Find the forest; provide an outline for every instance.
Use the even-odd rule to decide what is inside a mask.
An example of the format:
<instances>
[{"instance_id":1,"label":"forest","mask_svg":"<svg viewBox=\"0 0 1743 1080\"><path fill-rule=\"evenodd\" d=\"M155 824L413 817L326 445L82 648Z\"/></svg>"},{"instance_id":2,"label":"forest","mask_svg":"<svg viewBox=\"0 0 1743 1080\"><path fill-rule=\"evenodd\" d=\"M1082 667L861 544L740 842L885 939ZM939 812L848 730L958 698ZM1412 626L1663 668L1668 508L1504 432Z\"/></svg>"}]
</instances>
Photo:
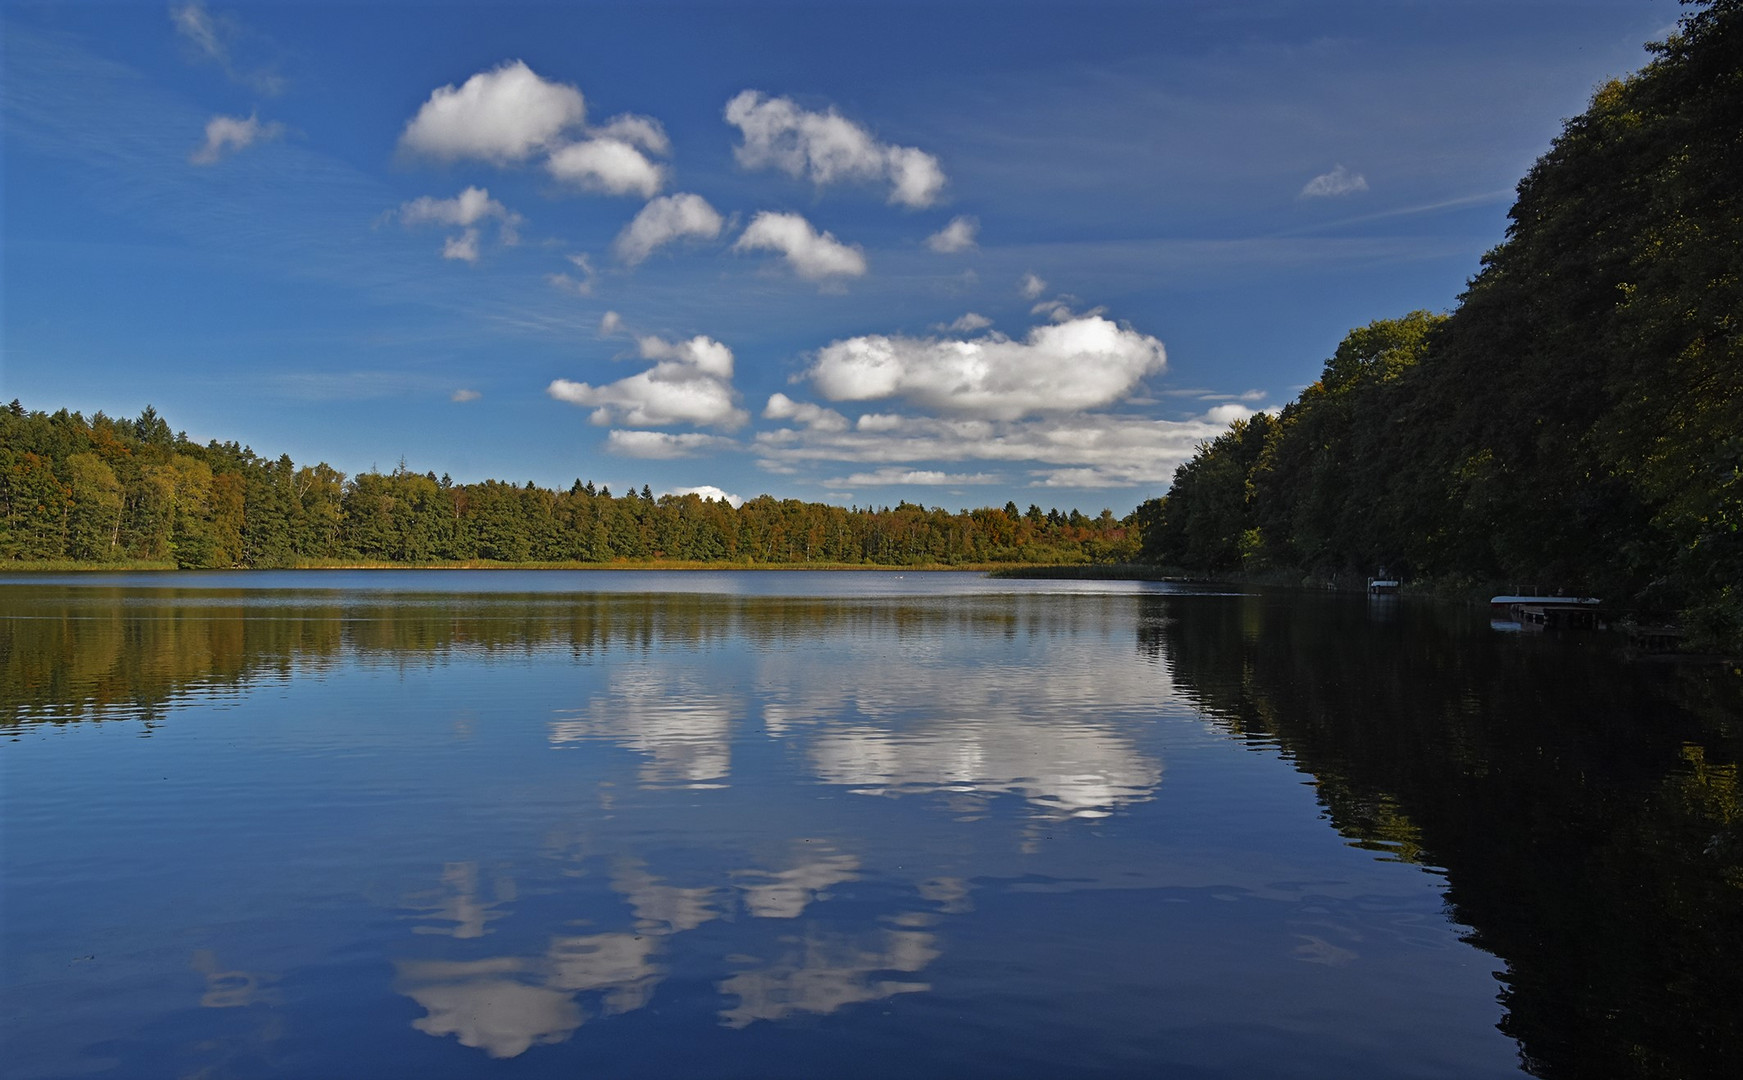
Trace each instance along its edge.
<instances>
[{"instance_id":1,"label":"forest","mask_svg":"<svg viewBox=\"0 0 1743 1080\"><path fill-rule=\"evenodd\" d=\"M1448 315L1414 312L1351 331L1311 385L1277 415L1262 414L1236 424L1178 468L1168 493L1139 507L1145 559L1199 573L1286 574L1324 581L1357 581L1382 569L1418 582L1598 596L1617 612L1682 620L1706 640L1743 645L1743 263L1743 2L1695 3L1640 73L1602 86L1520 182L1507 231Z\"/></svg>"},{"instance_id":2,"label":"forest","mask_svg":"<svg viewBox=\"0 0 1743 1080\"><path fill-rule=\"evenodd\" d=\"M1138 551L1136 533L1106 509L1096 516L1014 505L953 513L909 503L874 510L761 496L738 507L692 495L654 495L648 486L619 495L578 480L567 491L490 480L463 484L405 468L347 476L324 463L298 467L287 455L269 459L236 442L199 444L177 433L149 405L136 420L26 410L17 400L0 410L0 559L14 562L151 563L188 568L269 568L342 563L597 563L654 561L772 565L940 566L1131 561Z\"/></svg>"},{"instance_id":3,"label":"forest","mask_svg":"<svg viewBox=\"0 0 1743 1080\"><path fill-rule=\"evenodd\" d=\"M1280 412L1238 422L1179 467L1168 491L1120 519L1014 505L953 513L904 502L893 508L851 508L761 496L742 505L576 484L565 492L496 481L462 484L401 468L347 477L324 463L305 467L231 443L195 445L148 408L135 420L0 407L0 561L151 562L188 567L274 567L349 562L603 563L619 560L888 566L1145 562L1177 573L1355 584L1377 571L1451 589L1598 595L1617 614L1680 619L1702 640L1743 648L1743 216L1743 0L1699 0L1636 75L1604 84L1520 182L1504 241L1489 252L1450 313L1413 312L1352 330L1312 384Z\"/></svg>"}]
</instances>

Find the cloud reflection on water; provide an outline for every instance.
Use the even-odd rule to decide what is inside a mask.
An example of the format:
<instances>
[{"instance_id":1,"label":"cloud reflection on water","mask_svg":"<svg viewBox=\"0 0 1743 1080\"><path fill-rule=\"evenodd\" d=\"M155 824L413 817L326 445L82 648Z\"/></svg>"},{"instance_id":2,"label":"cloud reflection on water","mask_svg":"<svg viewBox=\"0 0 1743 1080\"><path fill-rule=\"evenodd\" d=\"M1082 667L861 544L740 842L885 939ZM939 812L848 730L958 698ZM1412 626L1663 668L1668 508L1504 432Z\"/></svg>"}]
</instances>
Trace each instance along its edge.
<instances>
[{"instance_id":1,"label":"cloud reflection on water","mask_svg":"<svg viewBox=\"0 0 1743 1080\"><path fill-rule=\"evenodd\" d=\"M942 793L974 797L1017 794L1048 817L1097 818L1151 797L1162 776L1162 764L1102 717L1125 710L1153 714L1158 691L1153 673L1107 666L1069 642L1052 643L1046 664L970 664L952 653L945 635L918 635L894 653L830 655L827 677L798 669L825 659L782 653L768 658L759 680L784 691L763 707L764 728L771 736L804 740L817 778L867 794ZM976 811L971 799L956 802L957 811Z\"/></svg>"},{"instance_id":2,"label":"cloud reflection on water","mask_svg":"<svg viewBox=\"0 0 1743 1080\"><path fill-rule=\"evenodd\" d=\"M579 996L596 993L598 1015L619 1015L646 1007L669 970L662 960L673 937L739 912L755 919L797 920L814 904L830 900L830 888L859 878L861 860L818 843L794 842L794 863L780 869L753 867L726 873L730 885L686 887L667 884L634 857L616 860L609 885L633 913L633 929L551 936L542 954L461 960L425 959L396 961L396 989L424 1008L427 1014L411 1023L415 1029L436 1037L454 1036L461 1045L479 1049L494 1058L513 1058L536 1045L565 1042L591 1015ZM936 934L919 928L937 921L930 910L894 915L895 928L855 935L823 930L811 921L800 934L782 936L780 954L766 965L739 971L716 985L738 1003L720 1011L721 1024L739 1028L761 1019L777 1020L795 1013L827 1014L847 1005L929 988L927 983L875 977L881 972L917 973L940 954ZM482 936L485 907L476 900L478 874L472 863L445 866L442 883L455 894L440 904L429 904L429 893L414 896L413 908L462 913L459 932L419 925L413 932L440 932L456 938ZM967 883L941 878L925 884L921 895L951 910L964 910ZM762 962L734 954L738 964Z\"/></svg>"},{"instance_id":3,"label":"cloud reflection on water","mask_svg":"<svg viewBox=\"0 0 1743 1080\"><path fill-rule=\"evenodd\" d=\"M580 718L549 721L548 743L555 749L597 738L648 757L637 777L643 786L680 786L700 788L724 785L730 774L732 716L742 714L742 707L701 687L678 665L649 665L617 668L611 673L609 692L580 709L558 712Z\"/></svg>"},{"instance_id":4,"label":"cloud reflection on water","mask_svg":"<svg viewBox=\"0 0 1743 1080\"><path fill-rule=\"evenodd\" d=\"M738 1029L759 1020L782 1020L796 1013L829 1014L845 1006L883 999L898 994L930 990L930 983L907 980L873 978L879 972L918 973L940 955L936 935L919 930L879 928L868 935L811 932L789 940L790 946L769 966L738 973L718 984L721 992L736 997L736 1005L720 1012L723 1025Z\"/></svg>"}]
</instances>

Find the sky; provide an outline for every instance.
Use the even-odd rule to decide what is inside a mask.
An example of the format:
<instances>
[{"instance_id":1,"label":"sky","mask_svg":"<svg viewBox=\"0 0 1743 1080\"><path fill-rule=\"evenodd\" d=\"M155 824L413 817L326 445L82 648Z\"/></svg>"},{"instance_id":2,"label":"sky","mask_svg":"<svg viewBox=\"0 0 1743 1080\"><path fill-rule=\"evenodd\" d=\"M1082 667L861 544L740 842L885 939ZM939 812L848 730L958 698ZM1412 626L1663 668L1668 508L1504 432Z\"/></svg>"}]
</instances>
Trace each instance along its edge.
<instances>
[{"instance_id":1,"label":"sky","mask_svg":"<svg viewBox=\"0 0 1743 1080\"><path fill-rule=\"evenodd\" d=\"M353 473L392 468L566 488L576 480L745 499L760 494L852 505L1131 507L1165 491L1175 466L1234 419L1283 405L1311 381L1348 329L1415 310L1447 311L1504 231L1515 183L1601 83L1639 68L1679 14L1671 0L1080 3L230 3L213 1L5 4L0 82L0 400L133 417L150 403L179 430Z\"/></svg>"}]
</instances>

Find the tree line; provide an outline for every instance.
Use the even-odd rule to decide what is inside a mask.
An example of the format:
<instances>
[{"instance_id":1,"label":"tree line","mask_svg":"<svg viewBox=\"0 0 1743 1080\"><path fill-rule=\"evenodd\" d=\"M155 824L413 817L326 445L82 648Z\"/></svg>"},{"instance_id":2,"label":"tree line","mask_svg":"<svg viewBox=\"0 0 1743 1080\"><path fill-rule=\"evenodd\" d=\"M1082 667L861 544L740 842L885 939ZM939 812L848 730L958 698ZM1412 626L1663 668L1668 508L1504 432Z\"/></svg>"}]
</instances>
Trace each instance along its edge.
<instances>
[{"instance_id":1,"label":"tree line","mask_svg":"<svg viewBox=\"0 0 1743 1080\"><path fill-rule=\"evenodd\" d=\"M1177 470L1168 494L1138 508L1147 560L1199 572L1282 571L1333 580L1387 572L1447 581L1600 596L1621 610L1682 615L1708 636L1743 644L1743 209L1743 0L1696 3L1639 74L1603 85L1520 182L1505 241L1489 252L1450 315L1414 312L1352 331L1326 363L1321 377L1278 415L1257 415L1203 446Z\"/></svg>"},{"instance_id":2,"label":"tree line","mask_svg":"<svg viewBox=\"0 0 1743 1080\"><path fill-rule=\"evenodd\" d=\"M149 405L135 420L27 410L16 400L0 410L0 559L12 561L159 562L185 568L270 568L339 561L410 563L465 561L521 563L665 560L748 564L939 565L1132 561L1137 553L1136 532L1106 509L1097 516L1030 505L951 512L904 502L893 508L854 508L761 496L738 507L692 495L654 495L648 486L619 495L579 479L566 491L492 480L466 484L400 467L348 476L324 463L299 467L287 456L268 458L234 442L199 444L177 433Z\"/></svg>"}]
</instances>

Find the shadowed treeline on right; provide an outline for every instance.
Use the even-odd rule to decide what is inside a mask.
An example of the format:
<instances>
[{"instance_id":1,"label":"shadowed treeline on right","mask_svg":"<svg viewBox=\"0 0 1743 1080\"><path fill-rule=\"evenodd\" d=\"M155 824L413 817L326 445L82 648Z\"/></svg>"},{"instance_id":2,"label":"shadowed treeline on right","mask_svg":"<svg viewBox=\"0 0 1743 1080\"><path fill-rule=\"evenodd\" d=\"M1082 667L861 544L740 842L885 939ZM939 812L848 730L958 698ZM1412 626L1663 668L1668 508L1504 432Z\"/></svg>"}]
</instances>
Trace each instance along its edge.
<instances>
[{"instance_id":1,"label":"shadowed treeline on right","mask_svg":"<svg viewBox=\"0 0 1743 1080\"><path fill-rule=\"evenodd\" d=\"M1743 644L1743 355L1738 338L1743 296L1743 2L1712 0L1694 5L1638 75L1604 85L1520 183L1506 240L1490 252L1450 316L1418 312L1353 330L1327 362L1322 377L1280 413L1239 422L1178 469L1168 495L1140 506L1146 559L1195 571L1293 571L1319 579L1358 578L1382 567L1410 578L1602 596L1616 611L1658 617L1680 614L1701 641L1732 647Z\"/></svg>"}]
</instances>

